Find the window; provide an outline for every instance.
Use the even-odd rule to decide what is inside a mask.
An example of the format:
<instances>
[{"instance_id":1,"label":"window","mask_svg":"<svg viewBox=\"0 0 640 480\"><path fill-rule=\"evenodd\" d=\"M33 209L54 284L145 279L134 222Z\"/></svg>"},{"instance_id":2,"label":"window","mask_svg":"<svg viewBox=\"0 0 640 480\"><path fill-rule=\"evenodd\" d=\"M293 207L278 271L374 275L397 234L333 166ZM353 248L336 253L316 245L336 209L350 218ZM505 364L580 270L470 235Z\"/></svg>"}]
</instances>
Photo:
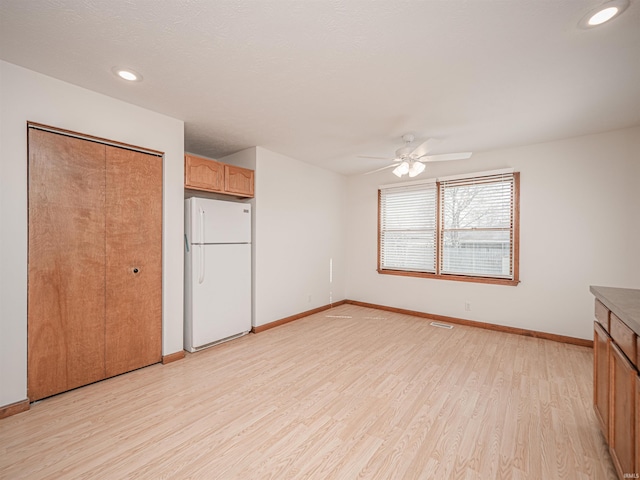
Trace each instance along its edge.
<instances>
[{"instance_id":1,"label":"window","mask_svg":"<svg viewBox=\"0 0 640 480\"><path fill-rule=\"evenodd\" d=\"M431 184L381 190L380 195L381 220L382 224L380 231L380 261L382 269L387 269L422 272L436 272L436 207L437 191L435 183Z\"/></svg>"},{"instance_id":2,"label":"window","mask_svg":"<svg viewBox=\"0 0 640 480\"><path fill-rule=\"evenodd\" d=\"M488 172L463 178L457 177L381 187L379 191L379 246L378 273L404 275L510 285L518 285L518 235L519 173L494 173Z\"/></svg>"}]
</instances>

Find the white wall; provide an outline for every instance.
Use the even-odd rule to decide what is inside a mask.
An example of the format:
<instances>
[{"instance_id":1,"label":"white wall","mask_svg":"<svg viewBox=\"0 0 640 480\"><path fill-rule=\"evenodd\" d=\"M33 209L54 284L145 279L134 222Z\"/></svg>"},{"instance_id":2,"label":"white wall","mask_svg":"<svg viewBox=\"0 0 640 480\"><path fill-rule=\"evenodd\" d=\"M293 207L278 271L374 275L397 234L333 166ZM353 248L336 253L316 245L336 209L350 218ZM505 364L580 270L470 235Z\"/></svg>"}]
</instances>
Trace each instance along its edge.
<instances>
[{"instance_id":1,"label":"white wall","mask_svg":"<svg viewBox=\"0 0 640 480\"><path fill-rule=\"evenodd\" d=\"M182 290L183 268L182 243L183 219L183 122L77 87L5 62L0 63L0 406L26 399L27 348L27 120L165 152L164 165L163 222L163 355L182 350L183 300Z\"/></svg>"},{"instance_id":2,"label":"white wall","mask_svg":"<svg viewBox=\"0 0 640 480\"><path fill-rule=\"evenodd\" d=\"M321 306L344 299L345 287L344 281L345 267L344 247L345 243L345 226L346 178L342 176L285 156L257 147L256 152L255 252L254 319L255 325L262 325ZM329 260L333 259L333 283L329 282Z\"/></svg>"},{"instance_id":3,"label":"white wall","mask_svg":"<svg viewBox=\"0 0 640 480\"><path fill-rule=\"evenodd\" d=\"M377 186L399 180L387 170L373 175L348 177L347 247L348 268L346 298L418 311L583 338L592 338L593 298L589 292L589 285L605 285L640 289L640 265L638 251L639 219L640 127L548 143L475 154L471 160L428 164L424 178L512 167L521 172L520 286L514 287L381 275L376 272L377 238ZM471 303L471 311L464 311L464 302Z\"/></svg>"},{"instance_id":4,"label":"white wall","mask_svg":"<svg viewBox=\"0 0 640 480\"><path fill-rule=\"evenodd\" d=\"M632 209L635 205L629 226L630 230L629 241L637 247L640 243L640 187L640 152L639 148L640 140L640 130L636 130L636 142L630 142L628 156L635 159L635 171L631 172L628 181L633 184L632 189L635 193L635 199L632 200ZM634 256L629 263L629 267L635 274L631 283L636 286L640 286L640 254L637 250Z\"/></svg>"},{"instance_id":5,"label":"white wall","mask_svg":"<svg viewBox=\"0 0 640 480\"><path fill-rule=\"evenodd\" d=\"M252 147L218 159L222 162L241 167L250 169L255 171L256 167L257 147Z\"/></svg>"}]
</instances>

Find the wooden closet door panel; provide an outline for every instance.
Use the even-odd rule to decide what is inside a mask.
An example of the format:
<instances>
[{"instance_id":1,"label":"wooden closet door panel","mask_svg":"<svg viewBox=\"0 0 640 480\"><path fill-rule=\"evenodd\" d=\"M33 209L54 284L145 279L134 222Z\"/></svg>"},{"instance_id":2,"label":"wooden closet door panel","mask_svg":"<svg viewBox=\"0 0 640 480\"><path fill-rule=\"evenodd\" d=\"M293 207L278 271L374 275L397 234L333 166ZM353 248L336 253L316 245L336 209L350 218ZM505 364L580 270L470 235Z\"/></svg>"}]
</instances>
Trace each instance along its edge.
<instances>
[{"instance_id":1,"label":"wooden closet door panel","mask_svg":"<svg viewBox=\"0 0 640 480\"><path fill-rule=\"evenodd\" d=\"M105 181L104 157L105 145L31 128L29 132L28 265L28 397L32 401L96 381L104 377L104 348L105 230L104 207Z\"/></svg>"},{"instance_id":2,"label":"wooden closet door panel","mask_svg":"<svg viewBox=\"0 0 640 480\"><path fill-rule=\"evenodd\" d=\"M162 347L162 157L113 147L107 147L106 162L106 250L107 254L106 279L106 375L111 376L161 361Z\"/></svg>"}]
</instances>

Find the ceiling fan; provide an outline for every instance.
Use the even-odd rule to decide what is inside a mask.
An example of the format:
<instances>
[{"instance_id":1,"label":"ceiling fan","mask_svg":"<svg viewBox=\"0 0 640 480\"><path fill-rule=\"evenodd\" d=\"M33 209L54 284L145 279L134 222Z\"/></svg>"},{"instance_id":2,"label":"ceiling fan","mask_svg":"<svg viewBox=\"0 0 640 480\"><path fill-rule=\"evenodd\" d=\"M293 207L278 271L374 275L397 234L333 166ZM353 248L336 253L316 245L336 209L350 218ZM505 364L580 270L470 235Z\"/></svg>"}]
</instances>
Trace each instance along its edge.
<instances>
[{"instance_id":1,"label":"ceiling fan","mask_svg":"<svg viewBox=\"0 0 640 480\"><path fill-rule=\"evenodd\" d=\"M396 150L394 158L358 155L359 158L382 159L394 161L392 164L366 173L364 175L371 174L386 169L395 167L392 173L399 177L407 174L411 177L415 177L425 170L425 162L445 161L467 159L471 157L472 152L464 152L444 154L427 155L435 139L429 139L415 148L410 146L414 139L413 134L405 134L402 138L406 145Z\"/></svg>"}]
</instances>

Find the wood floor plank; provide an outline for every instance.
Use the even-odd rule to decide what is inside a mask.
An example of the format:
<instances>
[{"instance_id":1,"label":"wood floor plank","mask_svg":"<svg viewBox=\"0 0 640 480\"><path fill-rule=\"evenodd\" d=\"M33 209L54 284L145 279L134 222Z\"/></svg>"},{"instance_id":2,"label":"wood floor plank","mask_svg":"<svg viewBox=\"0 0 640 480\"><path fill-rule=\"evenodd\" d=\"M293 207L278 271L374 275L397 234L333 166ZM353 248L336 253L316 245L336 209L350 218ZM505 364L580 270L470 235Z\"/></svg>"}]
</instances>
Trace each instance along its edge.
<instances>
[{"instance_id":1,"label":"wood floor plank","mask_svg":"<svg viewBox=\"0 0 640 480\"><path fill-rule=\"evenodd\" d=\"M166 365L155 365L43 400L26 412L0 420L0 479L136 478L141 479L176 478L213 479L393 479L397 478L452 479L616 479L615 472L592 410L592 349L459 325L450 330L432 327L424 319L346 304L285 325L219 345Z\"/></svg>"}]
</instances>

